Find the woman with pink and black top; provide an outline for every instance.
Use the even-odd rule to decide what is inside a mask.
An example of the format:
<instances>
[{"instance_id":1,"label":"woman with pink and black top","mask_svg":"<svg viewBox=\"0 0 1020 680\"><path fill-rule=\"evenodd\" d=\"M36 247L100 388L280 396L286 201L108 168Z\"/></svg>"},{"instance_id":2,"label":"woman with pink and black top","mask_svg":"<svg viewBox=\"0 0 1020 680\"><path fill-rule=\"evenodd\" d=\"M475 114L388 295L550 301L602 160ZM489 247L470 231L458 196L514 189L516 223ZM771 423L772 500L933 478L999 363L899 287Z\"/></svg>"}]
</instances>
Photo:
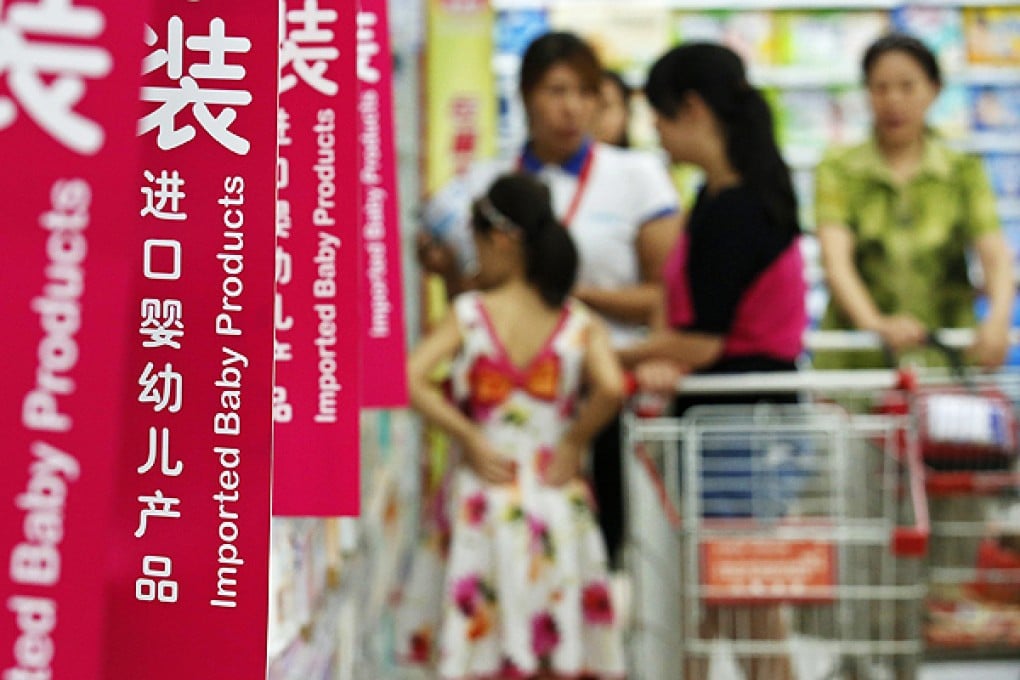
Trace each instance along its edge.
<instances>
[{"instance_id":1,"label":"woman with pink and black top","mask_svg":"<svg viewBox=\"0 0 1020 680\"><path fill-rule=\"evenodd\" d=\"M737 54L717 44L688 44L672 49L652 67L645 92L656 113L656 125L662 144L674 162L692 163L704 170L705 180L685 228L664 268L665 300L657 329L644 342L619 352L625 365L637 369L638 379L650 387L673 386L684 372L723 373L794 370L806 326L805 285L800 251L796 201L788 169L781 157L773 135L771 111L759 92L748 84L743 64Z\"/></svg>"},{"instance_id":2,"label":"woman with pink and black top","mask_svg":"<svg viewBox=\"0 0 1020 680\"><path fill-rule=\"evenodd\" d=\"M806 324L805 291L796 202L789 171L781 157L773 133L771 111L759 92L748 84L742 60L727 48L712 44L685 44L664 54L651 69L644 92L656 113L656 125L662 144L674 162L691 163L703 169L705 180L685 228L663 271L665 294L656 329L643 342L618 352L624 364L633 369L643 389L673 394L678 380L686 373L735 373L794 370ZM754 493L749 450L747 471L725 474L724 489L702 495L705 516L749 516ZM748 678L793 678L788 656L779 650L775 655L742 660ZM754 607L749 635L758 639L782 639L786 633L777 607ZM677 416L696 404L795 400L795 395L744 394L734 399L681 397L674 402ZM698 634L703 640L725 634L726 606L706 606ZM705 677L707 659L688 660L687 677Z\"/></svg>"}]
</instances>

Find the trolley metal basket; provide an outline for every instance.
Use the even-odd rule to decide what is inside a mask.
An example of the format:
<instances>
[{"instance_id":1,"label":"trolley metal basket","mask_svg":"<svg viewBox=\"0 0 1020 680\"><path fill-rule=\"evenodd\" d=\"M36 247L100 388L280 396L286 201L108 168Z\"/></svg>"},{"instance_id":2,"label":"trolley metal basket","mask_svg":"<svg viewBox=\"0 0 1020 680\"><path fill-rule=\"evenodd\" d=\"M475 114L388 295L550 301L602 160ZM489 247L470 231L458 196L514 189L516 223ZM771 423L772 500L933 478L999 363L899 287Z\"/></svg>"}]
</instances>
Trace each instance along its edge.
<instances>
[{"instance_id":1,"label":"trolley metal basket","mask_svg":"<svg viewBox=\"0 0 1020 680\"><path fill-rule=\"evenodd\" d=\"M634 581L635 625L633 631L634 677L646 680L748 678L752 680L913 677L922 650L921 607L926 590L921 569L929 532L921 464L908 413L852 413L835 403L804 403L795 405L709 406L691 408L682 418L638 418L633 412L625 416L625 453L630 505L630 563ZM896 384L891 371L697 377L685 380L684 392L788 391L809 389L816 397L821 393L876 392Z\"/></svg>"},{"instance_id":2,"label":"trolley metal basket","mask_svg":"<svg viewBox=\"0 0 1020 680\"><path fill-rule=\"evenodd\" d=\"M977 464L965 451L957 457L943 454L926 467L926 488L932 515L932 533L927 572L930 588L926 610L925 635L931 654L941 656L961 656L999 654L1020 655L1020 469L1015 449L1013 455L992 466ZM1002 372L972 377L973 387L1003 395L1015 415L1020 399L1020 372ZM992 418L985 412L967 418L975 427Z\"/></svg>"},{"instance_id":3,"label":"trolley metal basket","mask_svg":"<svg viewBox=\"0 0 1020 680\"><path fill-rule=\"evenodd\" d=\"M918 433L920 453L925 466L925 483L931 516L931 541L925 572L930 586L923 625L929 657L986 657L994 655L1020 656L1020 453L1017 449L1017 410L1020 405L1020 370L1009 366L994 372L964 371L960 364L956 371L918 370L905 391L885 393L884 408L909 414ZM870 333L812 333L807 341L815 348L875 349L878 340ZM936 336L943 348L965 349L975 338L969 328L937 331ZM1020 337L1014 329L1010 342L1016 345ZM874 407L864 403L857 410Z\"/></svg>"}]
</instances>

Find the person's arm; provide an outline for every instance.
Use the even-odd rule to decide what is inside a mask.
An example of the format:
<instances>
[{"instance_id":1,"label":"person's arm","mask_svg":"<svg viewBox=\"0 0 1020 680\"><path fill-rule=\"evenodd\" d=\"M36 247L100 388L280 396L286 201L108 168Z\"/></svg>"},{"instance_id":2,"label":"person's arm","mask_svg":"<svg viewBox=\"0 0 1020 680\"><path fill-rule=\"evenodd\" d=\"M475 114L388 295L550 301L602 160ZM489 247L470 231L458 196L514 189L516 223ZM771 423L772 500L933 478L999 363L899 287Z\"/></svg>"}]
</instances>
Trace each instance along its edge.
<instances>
[{"instance_id":1,"label":"person's arm","mask_svg":"<svg viewBox=\"0 0 1020 680\"><path fill-rule=\"evenodd\" d=\"M472 199L487 188L490 177L494 179L493 169L486 165L471 167L467 174L454 178L426 201L420 215L420 230L416 241L418 261L423 271L441 277L449 299L463 292L477 287L473 267L476 257L470 224L470 208Z\"/></svg>"},{"instance_id":2,"label":"person's arm","mask_svg":"<svg viewBox=\"0 0 1020 680\"><path fill-rule=\"evenodd\" d=\"M665 360L674 362L696 370L714 364L722 355L726 343L723 336L704 332L664 329L654 332L641 342L618 351L617 355L625 368L632 368L642 363L652 360Z\"/></svg>"},{"instance_id":3,"label":"person's arm","mask_svg":"<svg viewBox=\"0 0 1020 680\"><path fill-rule=\"evenodd\" d=\"M980 158L969 155L957 170L957 182L963 189L967 214L965 223L969 239L976 251L983 269L985 290L990 304L988 317L977 330L976 340L969 353L970 358L986 368L994 368L1002 364L1008 351L1016 284L1011 251L1002 232L998 214L996 196Z\"/></svg>"},{"instance_id":4,"label":"person's arm","mask_svg":"<svg viewBox=\"0 0 1020 680\"><path fill-rule=\"evenodd\" d=\"M1009 333L1012 321L1014 300L1016 293L1016 281L1011 250L1001 231L995 231L979 237L974 244L983 269L985 282L985 291L989 301L989 310L988 315L977 331L975 342L969 351L972 359L986 368L996 368L1004 363L1009 347Z\"/></svg>"},{"instance_id":5,"label":"person's arm","mask_svg":"<svg viewBox=\"0 0 1020 680\"><path fill-rule=\"evenodd\" d=\"M678 212L650 220L642 225L638 233L636 244L640 273L640 284L616 289L602 289L590 287L579 287L574 292L574 296L604 316L626 322L641 324L649 324L660 297L661 271L670 250L679 232L681 217Z\"/></svg>"},{"instance_id":6,"label":"person's arm","mask_svg":"<svg viewBox=\"0 0 1020 680\"><path fill-rule=\"evenodd\" d=\"M883 315L875 304L856 268L854 261L855 238L850 229L844 225L830 223L818 225L817 232L828 287L835 302L857 328L878 333L886 344L895 350L917 346L924 342L928 331L920 321L908 314Z\"/></svg>"},{"instance_id":7,"label":"person's arm","mask_svg":"<svg viewBox=\"0 0 1020 680\"><path fill-rule=\"evenodd\" d=\"M581 405L572 424L561 438L554 457L546 473L545 481L552 485L561 485L576 477L581 468L582 458L591 440L617 414L625 396L624 376L611 348L608 333L601 323L593 319L583 366L586 384L590 387L587 397Z\"/></svg>"},{"instance_id":8,"label":"person's arm","mask_svg":"<svg viewBox=\"0 0 1020 680\"><path fill-rule=\"evenodd\" d=\"M431 380L432 373L442 362L450 359L461 345L461 337L455 314L451 312L412 352L408 361L408 382L411 405L428 420L438 426L463 445L469 463L484 480L495 484L508 483L514 476L512 464L491 447L478 427L463 413L450 403L438 386Z\"/></svg>"},{"instance_id":9,"label":"person's arm","mask_svg":"<svg viewBox=\"0 0 1020 680\"><path fill-rule=\"evenodd\" d=\"M476 288L478 284L473 277L468 277L463 275L458 264L456 252L452 246L442 242L426 233L422 232L418 234L417 245L417 253L419 264L424 272L438 276L443 282L448 299L452 299L461 293Z\"/></svg>"}]
</instances>

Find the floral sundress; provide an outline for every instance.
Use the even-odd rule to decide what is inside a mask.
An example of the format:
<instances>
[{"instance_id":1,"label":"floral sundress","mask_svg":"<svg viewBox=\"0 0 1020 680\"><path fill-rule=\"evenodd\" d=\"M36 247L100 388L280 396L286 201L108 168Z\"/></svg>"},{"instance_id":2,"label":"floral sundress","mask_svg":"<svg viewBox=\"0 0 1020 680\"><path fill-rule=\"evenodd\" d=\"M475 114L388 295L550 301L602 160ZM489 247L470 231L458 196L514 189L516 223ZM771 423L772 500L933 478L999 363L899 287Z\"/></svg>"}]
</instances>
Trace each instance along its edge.
<instances>
[{"instance_id":1,"label":"floral sundress","mask_svg":"<svg viewBox=\"0 0 1020 680\"><path fill-rule=\"evenodd\" d=\"M516 464L516 480L508 485L490 486L464 464L456 470L450 512L453 531L444 596L439 665L440 677L455 680L500 677L529 678L544 670L579 678L621 678L625 675L622 638L611 600L604 544L595 519L589 488L579 479L557 488L541 483L559 438L569 425L577 404L592 315L580 302L567 301L557 325L544 346L525 367L514 366L488 318L480 293L468 293L456 299L454 306L462 337L462 348L452 367L453 395L471 417L481 425L490 442Z\"/></svg>"}]
</instances>

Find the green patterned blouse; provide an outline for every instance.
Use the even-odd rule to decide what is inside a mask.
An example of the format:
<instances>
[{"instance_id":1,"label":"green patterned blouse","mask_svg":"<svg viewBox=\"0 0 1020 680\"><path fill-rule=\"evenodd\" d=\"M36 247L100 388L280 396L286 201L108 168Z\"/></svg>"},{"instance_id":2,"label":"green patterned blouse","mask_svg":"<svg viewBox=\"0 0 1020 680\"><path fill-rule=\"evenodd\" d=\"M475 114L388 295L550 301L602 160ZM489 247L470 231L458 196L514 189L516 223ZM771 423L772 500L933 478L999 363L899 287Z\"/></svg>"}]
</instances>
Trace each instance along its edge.
<instances>
[{"instance_id":1,"label":"green patterned blouse","mask_svg":"<svg viewBox=\"0 0 1020 680\"><path fill-rule=\"evenodd\" d=\"M978 237L999 230L995 196L979 157L954 151L934 136L927 137L920 171L905 184L894 179L873 139L860 145L828 151L816 171L816 225L839 224L849 227L855 238L855 265L879 310L884 314L905 313L913 315L931 328L972 326L975 321L973 309L975 293L968 280L965 253ZM852 368L882 365L879 353L819 353L814 365L827 368ZM821 326L826 329L852 329L849 320L831 300Z\"/></svg>"}]
</instances>

